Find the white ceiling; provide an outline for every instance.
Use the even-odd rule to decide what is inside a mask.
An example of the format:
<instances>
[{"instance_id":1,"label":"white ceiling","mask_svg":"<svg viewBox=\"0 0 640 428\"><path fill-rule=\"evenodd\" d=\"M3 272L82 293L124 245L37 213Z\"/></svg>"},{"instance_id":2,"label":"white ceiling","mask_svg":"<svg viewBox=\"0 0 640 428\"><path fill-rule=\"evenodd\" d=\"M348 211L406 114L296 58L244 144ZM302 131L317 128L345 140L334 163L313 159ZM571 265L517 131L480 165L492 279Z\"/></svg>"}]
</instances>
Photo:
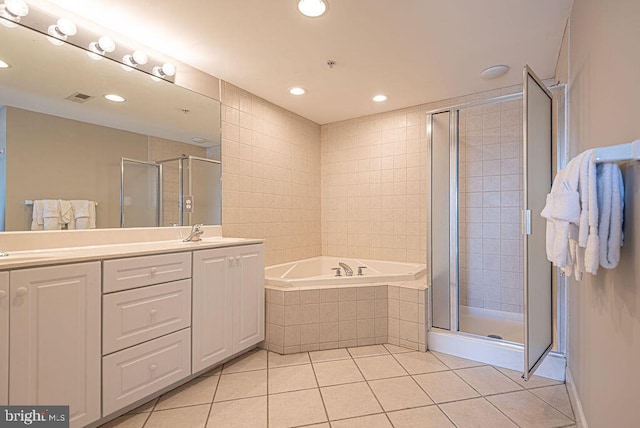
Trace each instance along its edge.
<instances>
[{"instance_id":1,"label":"white ceiling","mask_svg":"<svg viewBox=\"0 0 640 428\"><path fill-rule=\"evenodd\" d=\"M32 5L52 10L52 3L149 47L238 86L320 124L366 115L516 84L522 81L521 68L527 63L543 78L553 77L566 21L570 12L572 0L329 0L330 8L325 16L313 19L302 16L296 9L297 0L29 0ZM484 81L479 75L483 69L494 64L508 64L512 70L505 76L493 81ZM290 95L286 89L296 85L304 87L308 93L300 98ZM384 93L390 98L380 105L370 100L376 93ZM325 64L330 58L338 64L331 70Z\"/></svg>"}]
</instances>

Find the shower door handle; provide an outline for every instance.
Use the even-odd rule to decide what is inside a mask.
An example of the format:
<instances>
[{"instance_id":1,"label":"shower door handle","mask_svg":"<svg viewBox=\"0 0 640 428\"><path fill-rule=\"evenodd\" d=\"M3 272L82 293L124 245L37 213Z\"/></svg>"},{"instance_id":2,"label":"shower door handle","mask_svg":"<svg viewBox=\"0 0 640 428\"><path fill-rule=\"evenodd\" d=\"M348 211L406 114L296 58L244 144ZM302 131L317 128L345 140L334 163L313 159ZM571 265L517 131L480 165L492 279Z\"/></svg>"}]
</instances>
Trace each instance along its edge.
<instances>
[{"instance_id":1,"label":"shower door handle","mask_svg":"<svg viewBox=\"0 0 640 428\"><path fill-rule=\"evenodd\" d=\"M522 234L525 235L531 235L531 210L523 210L522 213Z\"/></svg>"}]
</instances>

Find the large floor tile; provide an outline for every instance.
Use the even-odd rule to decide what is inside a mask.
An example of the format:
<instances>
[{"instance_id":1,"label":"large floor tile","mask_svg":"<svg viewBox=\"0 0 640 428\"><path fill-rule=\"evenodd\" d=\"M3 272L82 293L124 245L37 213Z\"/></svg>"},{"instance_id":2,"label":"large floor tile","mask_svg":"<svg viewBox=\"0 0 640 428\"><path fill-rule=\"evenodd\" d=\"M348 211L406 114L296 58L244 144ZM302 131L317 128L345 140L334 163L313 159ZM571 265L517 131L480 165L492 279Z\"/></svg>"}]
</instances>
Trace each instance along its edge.
<instances>
[{"instance_id":1,"label":"large floor tile","mask_svg":"<svg viewBox=\"0 0 640 428\"><path fill-rule=\"evenodd\" d=\"M400 363L409 374L418 374L449 370L448 367L441 362L429 352L411 352L409 353L403 353L395 355L396 360Z\"/></svg>"},{"instance_id":2,"label":"large floor tile","mask_svg":"<svg viewBox=\"0 0 640 428\"><path fill-rule=\"evenodd\" d=\"M127 413L131 414L144 413L148 413L152 411L159 398L155 398L153 399Z\"/></svg>"},{"instance_id":3,"label":"large floor tile","mask_svg":"<svg viewBox=\"0 0 640 428\"><path fill-rule=\"evenodd\" d=\"M377 415L372 415L349 419L331 422L332 428L393 428L391 424L387 418L385 414L375 414Z\"/></svg>"},{"instance_id":4,"label":"large floor tile","mask_svg":"<svg viewBox=\"0 0 640 428\"><path fill-rule=\"evenodd\" d=\"M433 402L418 385L413 378L409 376L404 377L376 380L368 382L371 388L385 411L390 411L425 406L433 404Z\"/></svg>"},{"instance_id":5,"label":"large floor tile","mask_svg":"<svg viewBox=\"0 0 640 428\"><path fill-rule=\"evenodd\" d=\"M452 371L438 372L416 375L413 377L418 383L436 403L440 403L477 397L480 395Z\"/></svg>"},{"instance_id":6,"label":"large floor tile","mask_svg":"<svg viewBox=\"0 0 640 428\"><path fill-rule=\"evenodd\" d=\"M486 395L517 391L522 389L518 384L512 381L507 377L491 366L483 366L477 367L456 370L455 372L482 395Z\"/></svg>"},{"instance_id":7,"label":"large floor tile","mask_svg":"<svg viewBox=\"0 0 640 428\"><path fill-rule=\"evenodd\" d=\"M480 366L485 365L484 363L463 358L451 355L433 351L429 351L448 367L453 370L457 369Z\"/></svg>"},{"instance_id":8,"label":"large floor tile","mask_svg":"<svg viewBox=\"0 0 640 428\"><path fill-rule=\"evenodd\" d=\"M271 368L281 367L304 364L308 364L311 362L309 356L307 352L302 353L290 354L283 355L269 351L268 356L268 367Z\"/></svg>"},{"instance_id":9,"label":"large floor tile","mask_svg":"<svg viewBox=\"0 0 640 428\"><path fill-rule=\"evenodd\" d=\"M390 353L386 349L383 345L372 345L368 346L363 346L351 348L347 348L352 357L355 358L370 356L386 355Z\"/></svg>"},{"instance_id":10,"label":"large floor tile","mask_svg":"<svg viewBox=\"0 0 640 428\"><path fill-rule=\"evenodd\" d=\"M224 374L236 373L241 372L255 370L266 369L267 367L268 351L262 349L258 350L254 350L246 353L224 364L222 372Z\"/></svg>"},{"instance_id":11,"label":"large floor tile","mask_svg":"<svg viewBox=\"0 0 640 428\"><path fill-rule=\"evenodd\" d=\"M395 428L456 428L441 410L436 406L431 406L391 412L387 414L392 423Z\"/></svg>"},{"instance_id":12,"label":"large floor tile","mask_svg":"<svg viewBox=\"0 0 640 428\"><path fill-rule=\"evenodd\" d=\"M410 352L416 352L412 349L411 349L391 344L386 344L382 345L391 353L394 354Z\"/></svg>"},{"instance_id":13,"label":"large floor tile","mask_svg":"<svg viewBox=\"0 0 640 428\"><path fill-rule=\"evenodd\" d=\"M347 349L330 349L332 350L314 351L309 353L312 363L338 360L346 359L350 359L351 357Z\"/></svg>"},{"instance_id":14,"label":"large floor tile","mask_svg":"<svg viewBox=\"0 0 640 428\"><path fill-rule=\"evenodd\" d=\"M268 376L269 394L276 393L287 392L306 389L316 388L318 387L313 369L310 363L309 364L301 365L269 369Z\"/></svg>"},{"instance_id":15,"label":"large floor tile","mask_svg":"<svg viewBox=\"0 0 640 428\"><path fill-rule=\"evenodd\" d=\"M402 376L406 376L407 372L402 367L395 359L392 355L387 355L383 356L379 356L354 359L366 380L371 380Z\"/></svg>"},{"instance_id":16,"label":"large floor tile","mask_svg":"<svg viewBox=\"0 0 640 428\"><path fill-rule=\"evenodd\" d=\"M156 404L155 410L163 410L181 407L212 403L218 382L220 376L211 376L209 377L199 377L186 384L163 395Z\"/></svg>"},{"instance_id":17,"label":"large floor tile","mask_svg":"<svg viewBox=\"0 0 640 428\"><path fill-rule=\"evenodd\" d=\"M267 370L254 371L230 374L221 376L215 396L214 401L216 402L242 398L246 398L263 395L267 395Z\"/></svg>"},{"instance_id":18,"label":"large floor tile","mask_svg":"<svg viewBox=\"0 0 640 428\"><path fill-rule=\"evenodd\" d=\"M207 428L267 428L267 396L250 398L216 403L212 405L209 418L207 424Z\"/></svg>"},{"instance_id":19,"label":"large floor tile","mask_svg":"<svg viewBox=\"0 0 640 428\"><path fill-rule=\"evenodd\" d=\"M517 428L517 425L483 398L466 400L448 403L440 406L442 410L454 423L459 428Z\"/></svg>"},{"instance_id":20,"label":"large floor tile","mask_svg":"<svg viewBox=\"0 0 640 428\"><path fill-rule=\"evenodd\" d=\"M563 414L528 391L515 392L487 397L487 399L518 424L522 428L543 428L563 427L574 422Z\"/></svg>"},{"instance_id":21,"label":"large floor tile","mask_svg":"<svg viewBox=\"0 0 640 428\"><path fill-rule=\"evenodd\" d=\"M347 383L359 382L364 380L358 368L352 359L344 360L330 361L314 364L313 365L319 386L328 386Z\"/></svg>"},{"instance_id":22,"label":"large floor tile","mask_svg":"<svg viewBox=\"0 0 640 428\"><path fill-rule=\"evenodd\" d=\"M217 367L206 371L199 376L203 377L220 375L222 371L222 366L219 366Z\"/></svg>"},{"instance_id":23,"label":"large floor tile","mask_svg":"<svg viewBox=\"0 0 640 428\"><path fill-rule=\"evenodd\" d=\"M526 382L522 377L522 372L520 371L508 369L507 368L495 367L496 369L504 374L524 388L530 389L531 388L537 388L546 386L557 385L562 384L562 382L552 379L536 375L532 377Z\"/></svg>"},{"instance_id":24,"label":"large floor tile","mask_svg":"<svg viewBox=\"0 0 640 428\"><path fill-rule=\"evenodd\" d=\"M105 424L101 425L101 428L142 428L150 415L149 413L139 413L133 414L129 413L117 418Z\"/></svg>"},{"instance_id":25,"label":"large floor tile","mask_svg":"<svg viewBox=\"0 0 640 428\"><path fill-rule=\"evenodd\" d=\"M383 412L375 397L365 382L360 383L355 383L321 388L322 395L330 420L344 419Z\"/></svg>"},{"instance_id":26,"label":"large floor tile","mask_svg":"<svg viewBox=\"0 0 640 428\"><path fill-rule=\"evenodd\" d=\"M532 389L529 391L564 414L574 420L575 418L565 384L561 384L542 388Z\"/></svg>"},{"instance_id":27,"label":"large floor tile","mask_svg":"<svg viewBox=\"0 0 640 428\"><path fill-rule=\"evenodd\" d=\"M207 417L209 413L210 405L201 405L197 406L193 406L160 411L154 411L150 416L145 425L145 428L201 428L205 427Z\"/></svg>"},{"instance_id":28,"label":"large floor tile","mask_svg":"<svg viewBox=\"0 0 640 428\"><path fill-rule=\"evenodd\" d=\"M270 395L268 404L269 412L269 428L290 427L308 425L327 421L327 417L323 405L321 396L318 389L306 390Z\"/></svg>"}]
</instances>

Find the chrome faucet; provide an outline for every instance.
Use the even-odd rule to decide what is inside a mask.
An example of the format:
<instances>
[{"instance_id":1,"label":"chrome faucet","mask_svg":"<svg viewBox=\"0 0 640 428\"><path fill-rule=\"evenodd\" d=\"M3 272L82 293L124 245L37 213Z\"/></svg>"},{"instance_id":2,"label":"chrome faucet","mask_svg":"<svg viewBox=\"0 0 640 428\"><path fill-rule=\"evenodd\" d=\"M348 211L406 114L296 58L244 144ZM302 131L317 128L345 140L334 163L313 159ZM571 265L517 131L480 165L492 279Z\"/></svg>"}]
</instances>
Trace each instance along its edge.
<instances>
[{"instance_id":1,"label":"chrome faucet","mask_svg":"<svg viewBox=\"0 0 640 428\"><path fill-rule=\"evenodd\" d=\"M353 276L353 271L350 266L342 262L340 262L338 263L341 268L344 269L346 277L347 276Z\"/></svg>"},{"instance_id":2,"label":"chrome faucet","mask_svg":"<svg viewBox=\"0 0 640 428\"><path fill-rule=\"evenodd\" d=\"M196 224L192 226L192 229L188 237L183 240L183 242L196 242L201 241L201 236L204 232L202 229L203 224Z\"/></svg>"},{"instance_id":3,"label":"chrome faucet","mask_svg":"<svg viewBox=\"0 0 640 428\"><path fill-rule=\"evenodd\" d=\"M9 254L5 252L0 251L0 257L5 257L9 256Z\"/></svg>"}]
</instances>

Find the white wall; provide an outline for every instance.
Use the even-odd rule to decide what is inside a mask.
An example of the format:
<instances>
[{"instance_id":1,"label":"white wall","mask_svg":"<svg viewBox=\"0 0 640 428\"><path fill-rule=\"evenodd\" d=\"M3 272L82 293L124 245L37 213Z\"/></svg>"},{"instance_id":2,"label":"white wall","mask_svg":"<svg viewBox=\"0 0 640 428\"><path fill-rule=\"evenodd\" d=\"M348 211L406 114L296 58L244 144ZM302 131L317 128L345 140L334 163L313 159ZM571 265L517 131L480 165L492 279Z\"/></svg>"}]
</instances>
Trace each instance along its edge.
<instances>
[{"instance_id":1,"label":"white wall","mask_svg":"<svg viewBox=\"0 0 640 428\"><path fill-rule=\"evenodd\" d=\"M631 427L640 425L640 375L637 367L640 361L640 255L638 245L640 241L640 166L637 162L623 169L626 188L625 229L625 241L619 267L611 272L602 269L595 278L587 274L581 283L570 281L568 292L568 369L572 375L589 427ZM640 0L576 0L570 17L569 56L570 147L572 156L586 149L625 142L640 138L640 52L638 46L640 39Z\"/></svg>"}]
</instances>

